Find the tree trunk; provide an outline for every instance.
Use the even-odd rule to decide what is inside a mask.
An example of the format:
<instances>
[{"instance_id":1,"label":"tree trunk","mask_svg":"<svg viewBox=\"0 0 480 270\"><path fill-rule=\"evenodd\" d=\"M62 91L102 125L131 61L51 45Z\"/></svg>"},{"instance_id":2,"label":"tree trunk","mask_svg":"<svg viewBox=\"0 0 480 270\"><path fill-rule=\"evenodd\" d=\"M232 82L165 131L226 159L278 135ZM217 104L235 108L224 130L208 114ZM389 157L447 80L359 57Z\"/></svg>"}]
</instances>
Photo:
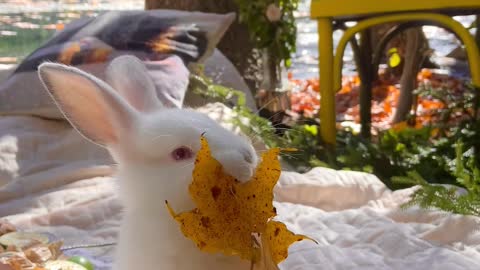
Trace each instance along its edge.
<instances>
[{"instance_id":1,"label":"tree trunk","mask_svg":"<svg viewBox=\"0 0 480 270\"><path fill-rule=\"evenodd\" d=\"M371 111L372 93L374 74L377 70L376 67L372 66L372 41L371 43L373 29L369 29L361 32L359 42L355 38L351 40L351 45L354 52L354 57L361 83L360 86L360 94L359 98L360 110L361 136L364 138L370 138L371 134Z\"/></svg>"},{"instance_id":2,"label":"tree trunk","mask_svg":"<svg viewBox=\"0 0 480 270\"><path fill-rule=\"evenodd\" d=\"M416 78L418 73L425 58L425 50L426 52L424 35L420 28L416 29L411 29L406 31L406 39L404 63L400 83L401 87L400 92L400 96L397 105L397 109L393 121L395 123L405 121L408 114L411 110L413 102L413 92L417 86Z\"/></svg>"},{"instance_id":3,"label":"tree trunk","mask_svg":"<svg viewBox=\"0 0 480 270\"><path fill-rule=\"evenodd\" d=\"M259 53L255 50L248 30L245 25L234 22L218 45L218 49L233 63L245 80L251 90L257 89L262 78L257 77L261 72L260 61L258 61ZM235 5L234 0L149 0L145 0L145 9L172 9L190 11L197 11L211 13L218 13L222 14L230 12L238 12L237 6Z\"/></svg>"}]
</instances>

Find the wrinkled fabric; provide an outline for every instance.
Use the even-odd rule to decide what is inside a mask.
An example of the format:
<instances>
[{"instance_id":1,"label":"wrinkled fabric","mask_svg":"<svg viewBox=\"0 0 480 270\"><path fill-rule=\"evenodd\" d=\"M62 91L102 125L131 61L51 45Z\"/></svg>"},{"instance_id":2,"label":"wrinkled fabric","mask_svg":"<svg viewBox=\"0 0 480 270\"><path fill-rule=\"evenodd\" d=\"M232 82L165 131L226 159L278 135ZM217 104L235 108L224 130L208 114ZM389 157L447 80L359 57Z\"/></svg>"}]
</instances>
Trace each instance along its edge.
<instances>
[{"instance_id":1,"label":"wrinkled fabric","mask_svg":"<svg viewBox=\"0 0 480 270\"><path fill-rule=\"evenodd\" d=\"M310 236L318 243L306 240L292 245L288 259L280 264L280 269L330 269L335 270L365 269L372 270L414 269L459 270L480 269L480 219L476 217L456 215L434 210L423 210L416 208L403 210L398 207L408 200L416 187L392 192L374 175L359 172L339 171L323 168L316 168L304 174L284 171L275 189L275 204L278 214L277 219L285 222L292 231ZM1 117L0 122L0 174L2 185L0 189L0 215L23 230L48 233L52 239L63 239L66 246L115 242L123 207L118 200L116 189L115 166L104 150L84 140L62 121L51 121L30 117ZM114 246L97 248L80 248L69 250L67 254L83 255L93 261L97 269L105 270L110 268ZM226 122L233 112L221 104L210 104L199 109L235 132L240 131Z\"/></svg>"}]
</instances>

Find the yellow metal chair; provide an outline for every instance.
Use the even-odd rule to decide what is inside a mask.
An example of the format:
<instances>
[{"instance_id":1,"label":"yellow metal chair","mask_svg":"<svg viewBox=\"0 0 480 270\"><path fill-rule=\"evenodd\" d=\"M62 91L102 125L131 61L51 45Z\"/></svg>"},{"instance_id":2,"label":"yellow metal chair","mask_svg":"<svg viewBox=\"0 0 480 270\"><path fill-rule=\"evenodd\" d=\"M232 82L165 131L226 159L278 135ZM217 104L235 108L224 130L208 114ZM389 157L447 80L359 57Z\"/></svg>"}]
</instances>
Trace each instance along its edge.
<instances>
[{"instance_id":1,"label":"yellow metal chair","mask_svg":"<svg viewBox=\"0 0 480 270\"><path fill-rule=\"evenodd\" d=\"M321 135L324 141L331 145L335 145L336 135L335 93L341 89L342 69L342 60L347 43L359 32L376 25L395 22L401 23L417 21L424 25L429 24L439 26L454 32L463 43L469 60L472 82L475 87L480 87L480 51L473 36L458 22L452 19L451 15L462 15L480 13L480 0L458 0L454 1L448 0L353 0L312 0L311 9L311 17L318 21L319 43L319 67L321 99L320 115L321 127ZM344 22L347 21L357 21L356 25L346 29L335 51L333 51L333 26L335 22Z\"/></svg>"}]
</instances>

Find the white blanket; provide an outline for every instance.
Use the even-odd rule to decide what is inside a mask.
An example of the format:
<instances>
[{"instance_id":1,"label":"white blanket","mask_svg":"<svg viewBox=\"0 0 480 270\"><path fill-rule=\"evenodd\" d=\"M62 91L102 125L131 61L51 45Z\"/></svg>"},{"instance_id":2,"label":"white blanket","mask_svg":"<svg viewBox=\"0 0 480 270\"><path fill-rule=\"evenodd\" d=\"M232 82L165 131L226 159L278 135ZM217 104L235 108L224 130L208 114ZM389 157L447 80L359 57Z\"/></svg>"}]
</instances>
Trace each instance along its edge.
<instances>
[{"instance_id":1,"label":"white blanket","mask_svg":"<svg viewBox=\"0 0 480 270\"><path fill-rule=\"evenodd\" d=\"M399 210L399 205L406 201L414 189L391 192L373 175L355 172L344 172L317 168L305 174L284 172L275 190L278 219L284 221L291 230L313 237L319 244L308 241L298 242L291 247L289 258L280 265L282 269L436 269L480 269L480 218L453 215L437 211L425 211L417 209ZM114 167L104 150L88 143L63 122L56 122L27 117L1 117L0 125L0 216L6 218L22 229L50 233L53 238L63 239L66 245L94 244L115 241L121 213L121 206L117 199L115 189ZM108 269L112 258L112 247L71 250L69 254L80 254L91 258L99 270ZM202 108L215 118L226 115L219 104Z\"/></svg>"}]
</instances>

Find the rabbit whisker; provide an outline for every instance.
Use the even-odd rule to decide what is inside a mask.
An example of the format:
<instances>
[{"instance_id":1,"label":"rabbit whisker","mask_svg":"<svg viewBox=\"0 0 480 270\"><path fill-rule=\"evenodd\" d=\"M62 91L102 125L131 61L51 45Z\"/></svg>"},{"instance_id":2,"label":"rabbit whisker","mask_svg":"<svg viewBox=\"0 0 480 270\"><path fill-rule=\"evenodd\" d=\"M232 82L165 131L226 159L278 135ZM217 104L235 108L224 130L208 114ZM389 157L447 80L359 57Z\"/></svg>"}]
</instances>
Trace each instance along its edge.
<instances>
[{"instance_id":1,"label":"rabbit whisker","mask_svg":"<svg viewBox=\"0 0 480 270\"><path fill-rule=\"evenodd\" d=\"M164 137L173 137L173 135L167 134L159 134L161 135L156 135L153 139L152 137L152 141L155 141Z\"/></svg>"},{"instance_id":2,"label":"rabbit whisker","mask_svg":"<svg viewBox=\"0 0 480 270\"><path fill-rule=\"evenodd\" d=\"M191 166L195 164L194 162L190 162L190 163L184 165L180 167L182 169L186 167Z\"/></svg>"}]
</instances>

